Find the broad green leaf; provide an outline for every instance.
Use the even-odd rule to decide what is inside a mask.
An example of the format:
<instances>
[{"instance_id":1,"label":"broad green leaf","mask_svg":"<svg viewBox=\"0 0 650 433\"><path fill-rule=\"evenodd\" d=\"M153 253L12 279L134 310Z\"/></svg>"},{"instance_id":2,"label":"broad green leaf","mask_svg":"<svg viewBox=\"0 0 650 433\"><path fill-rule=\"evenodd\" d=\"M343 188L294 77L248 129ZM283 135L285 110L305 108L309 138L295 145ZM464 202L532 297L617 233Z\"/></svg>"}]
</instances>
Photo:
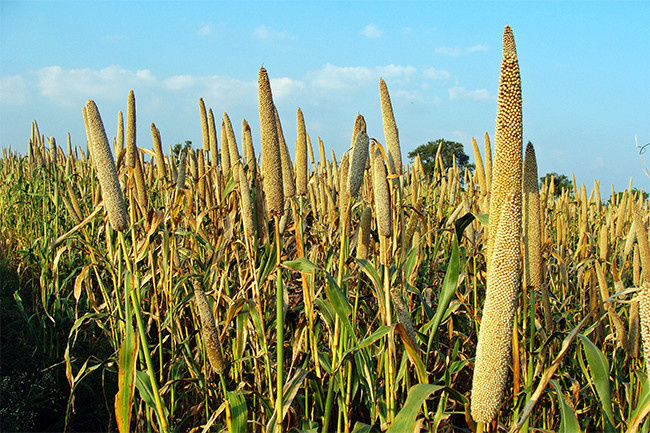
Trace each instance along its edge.
<instances>
[{"instance_id":1,"label":"broad green leaf","mask_svg":"<svg viewBox=\"0 0 650 433\"><path fill-rule=\"evenodd\" d=\"M357 421L352 432L353 433L370 433L372 429L372 426L367 424L363 423Z\"/></svg>"},{"instance_id":2,"label":"broad green leaf","mask_svg":"<svg viewBox=\"0 0 650 433\"><path fill-rule=\"evenodd\" d=\"M371 262L361 259L356 259L362 269L368 276L370 278L378 293L381 293L383 284L381 278Z\"/></svg>"},{"instance_id":3,"label":"broad green leaf","mask_svg":"<svg viewBox=\"0 0 650 433\"><path fill-rule=\"evenodd\" d=\"M458 237L454 235L452 250L442 286L442 291L440 297L438 306L434 317L425 328L429 333L429 340L427 346L427 353L430 353L433 340L438 331L439 326L455 293L458 284L460 265L460 259L458 241Z\"/></svg>"},{"instance_id":4,"label":"broad green leaf","mask_svg":"<svg viewBox=\"0 0 650 433\"><path fill-rule=\"evenodd\" d=\"M313 272L320 269L308 259L304 257L301 257L296 260L288 261L283 262L282 265L291 269L302 272Z\"/></svg>"},{"instance_id":5,"label":"broad green leaf","mask_svg":"<svg viewBox=\"0 0 650 433\"><path fill-rule=\"evenodd\" d=\"M609 362L602 352L594 344L590 339L581 334L579 336L582 341L584 350L589 367L592 382L593 382L610 425L611 430L614 425L614 421L610 394L609 371Z\"/></svg>"},{"instance_id":6,"label":"broad green leaf","mask_svg":"<svg viewBox=\"0 0 650 433\"><path fill-rule=\"evenodd\" d=\"M637 372L637 379L639 382L638 386L641 390L640 394L638 397L637 405L631 413L627 421L627 425L628 427L626 431L628 433L636 432L641 424L643 422L650 411L650 388L647 375L641 372Z\"/></svg>"},{"instance_id":7,"label":"broad green leaf","mask_svg":"<svg viewBox=\"0 0 650 433\"><path fill-rule=\"evenodd\" d=\"M144 372L140 370L136 370L136 386L139 392L140 396L146 403L151 409L156 410L153 393L149 376Z\"/></svg>"},{"instance_id":8,"label":"broad green leaf","mask_svg":"<svg viewBox=\"0 0 650 433\"><path fill-rule=\"evenodd\" d=\"M225 201L226 198L235 187L236 183L232 177L233 176L228 175L228 177L227 182L222 195L222 201Z\"/></svg>"},{"instance_id":9,"label":"broad green leaf","mask_svg":"<svg viewBox=\"0 0 650 433\"><path fill-rule=\"evenodd\" d=\"M485 226L489 226L489 214L473 214L476 219L483 225Z\"/></svg>"},{"instance_id":10,"label":"broad green leaf","mask_svg":"<svg viewBox=\"0 0 650 433\"><path fill-rule=\"evenodd\" d=\"M427 384L419 384L410 388L405 404L400 410L391 426L386 433L402 433L413 432L416 424L417 417L425 400L433 393L443 388L443 386Z\"/></svg>"},{"instance_id":11,"label":"broad green leaf","mask_svg":"<svg viewBox=\"0 0 650 433\"><path fill-rule=\"evenodd\" d=\"M461 239L464 231L467 226L474 220L475 216L471 213L467 213L455 221L455 227L457 239Z\"/></svg>"},{"instance_id":12,"label":"broad green leaf","mask_svg":"<svg viewBox=\"0 0 650 433\"><path fill-rule=\"evenodd\" d=\"M403 342L409 357L414 364L416 368L416 372L418 376L420 383L424 384L428 383L428 379L425 366L419 354L418 348L414 346L414 344L401 323L396 324L396 328Z\"/></svg>"},{"instance_id":13,"label":"broad green leaf","mask_svg":"<svg viewBox=\"0 0 650 433\"><path fill-rule=\"evenodd\" d=\"M339 287L336 282L328 272L324 272L328 281L328 283L325 288L327 297L341 321L347 330L349 335L354 338L355 334L349 319L349 315L351 314L352 310L346 296Z\"/></svg>"},{"instance_id":14,"label":"broad green leaf","mask_svg":"<svg viewBox=\"0 0 650 433\"><path fill-rule=\"evenodd\" d=\"M359 344L358 349L364 348L378 340L382 338L386 334L390 331L390 327L385 325L379 328L368 337L366 338Z\"/></svg>"},{"instance_id":15,"label":"broad green leaf","mask_svg":"<svg viewBox=\"0 0 650 433\"><path fill-rule=\"evenodd\" d=\"M308 371L303 369L298 369L295 373L293 377L284 384L283 391L282 420L283 420L292 404L293 401L304 380L308 373ZM276 428L277 411L274 411L266 427L266 432L271 433Z\"/></svg>"},{"instance_id":16,"label":"broad green leaf","mask_svg":"<svg viewBox=\"0 0 650 433\"><path fill-rule=\"evenodd\" d=\"M136 371L135 366L137 362L139 344L137 334L135 334L130 320L127 320L125 337L121 344L119 352L118 381L118 391L115 397L114 407L117 424L118 429L120 433L128 433L130 430L130 426L135 386Z\"/></svg>"},{"instance_id":17,"label":"broad green leaf","mask_svg":"<svg viewBox=\"0 0 650 433\"><path fill-rule=\"evenodd\" d=\"M245 432L249 430L247 425L248 415L248 411L245 399L243 395L240 391L229 392L227 393L231 411L232 423L232 432Z\"/></svg>"},{"instance_id":18,"label":"broad green leaf","mask_svg":"<svg viewBox=\"0 0 650 433\"><path fill-rule=\"evenodd\" d=\"M581 431L578 420L574 412L566 402L560 386L557 380L551 380L550 382L554 387L556 391L559 403L561 420L559 433L580 433Z\"/></svg>"}]
</instances>

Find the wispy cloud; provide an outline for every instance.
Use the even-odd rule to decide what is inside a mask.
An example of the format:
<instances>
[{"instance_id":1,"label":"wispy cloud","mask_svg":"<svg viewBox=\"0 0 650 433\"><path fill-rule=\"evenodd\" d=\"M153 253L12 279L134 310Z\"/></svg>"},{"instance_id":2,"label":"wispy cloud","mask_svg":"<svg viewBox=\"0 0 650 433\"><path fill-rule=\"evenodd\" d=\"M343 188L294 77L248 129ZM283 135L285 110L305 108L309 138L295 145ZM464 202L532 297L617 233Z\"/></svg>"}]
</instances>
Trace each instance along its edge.
<instances>
[{"instance_id":1,"label":"wispy cloud","mask_svg":"<svg viewBox=\"0 0 650 433\"><path fill-rule=\"evenodd\" d=\"M417 73L417 69L412 66L386 65L372 67L358 66L337 66L328 63L319 70L312 71L307 74L307 78L309 82L314 88L324 90L344 89L357 90L366 86L377 86L380 78L399 80L407 80L412 77Z\"/></svg>"},{"instance_id":2,"label":"wispy cloud","mask_svg":"<svg viewBox=\"0 0 650 433\"><path fill-rule=\"evenodd\" d=\"M478 101L492 99L487 89L468 90L464 87L456 86L448 89L450 100L480 100Z\"/></svg>"},{"instance_id":3,"label":"wispy cloud","mask_svg":"<svg viewBox=\"0 0 650 433\"><path fill-rule=\"evenodd\" d=\"M478 44L468 48L456 47L440 46L433 51L437 54L449 56L456 57L460 56L464 54L478 52L487 51L488 49L487 45L482 44Z\"/></svg>"},{"instance_id":4,"label":"wispy cloud","mask_svg":"<svg viewBox=\"0 0 650 433\"><path fill-rule=\"evenodd\" d=\"M10 76L0 77L0 103L12 104L23 104L26 100L27 88L24 79L19 75Z\"/></svg>"},{"instance_id":5,"label":"wispy cloud","mask_svg":"<svg viewBox=\"0 0 650 433\"><path fill-rule=\"evenodd\" d=\"M278 40L291 39L291 35L286 31L279 31L271 28L265 25L260 25L254 29L253 34L255 38L266 40Z\"/></svg>"},{"instance_id":6,"label":"wispy cloud","mask_svg":"<svg viewBox=\"0 0 650 433\"><path fill-rule=\"evenodd\" d=\"M478 44L466 49L467 52L488 51L488 49L487 45L482 44Z\"/></svg>"},{"instance_id":7,"label":"wispy cloud","mask_svg":"<svg viewBox=\"0 0 650 433\"><path fill-rule=\"evenodd\" d=\"M202 26L197 30L197 34L201 36L208 36L212 34L212 29L210 25L208 24Z\"/></svg>"},{"instance_id":8,"label":"wispy cloud","mask_svg":"<svg viewBox=\"0 0 650 433\"><path fill-rule=\"evenodd\" d=\"M373 39L380 38L382 34L381 30L373 23L371 23L367 25L361 31L360 33L368 38Z\"/></svg>"},{"instance_id":9,"label":"wispy cloud","mask_svg":"<svg viewBox=\"0 0 650 433\"><path fill-rule=\"evenodd\" d=\"M428 67L423 70L423 75L427 78L439 80L443 80L452 78L452 76L450 72L446 70L443 70L437 69L433 67Z\"/></svg>"},{"instance_id":10,"label":"wispy cloud","mask_svg":"<svg viewBox=\"0 0 650 433\"><path fill-rule=\"evenodd\" d=\"M461 48L442 46L444 47L439 47L434 50L435 53L450 56L459 56L462 52Z\"/></svg>"}]
</instances>

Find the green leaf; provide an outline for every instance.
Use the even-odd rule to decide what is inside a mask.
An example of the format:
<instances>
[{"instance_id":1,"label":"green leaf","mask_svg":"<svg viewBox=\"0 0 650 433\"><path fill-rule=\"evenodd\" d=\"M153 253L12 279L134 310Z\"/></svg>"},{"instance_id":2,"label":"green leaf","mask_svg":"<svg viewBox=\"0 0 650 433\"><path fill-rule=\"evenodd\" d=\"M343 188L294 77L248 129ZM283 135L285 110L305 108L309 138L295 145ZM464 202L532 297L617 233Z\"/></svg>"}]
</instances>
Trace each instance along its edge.
<instances>
[{"instance_id":1,"label":"green leaf","mask_svg":"<svg viewBox=\"0 0 650 433\"><path fill-rule=\"evenodd\" d=\"M136 373L135 365L137 362L138 349L139 345L137 336L134 332L130 319L126 321L126 334L119 351L118 382L118 391L115 397L114 407L117 424L118 429L120 433L128 433L130 430L131 414L132 412Z\"/></svg>"},{"instance_id":2,"label":"green leaf","mask_svg":"<svg viewBox=\"0 0 650 433\"><path fill-rule=\"evenodd\" d=\"M144 372L136 369L136 386L139 392L140 396L146 403L151 409L156 410L153 393L149 376Z\"/></svg>"},{"instance_id":3,"label":"green leaf","mask_svg":"<svg viewBox=\"0 0 650 433\"><path fill-rule=\"evenodd\" d=\"M222 195L222 201L225 201L226 198L235 187L236 183L232 177L233 176L228 175L227 182Z\"/></svg>"},{"instance_id":4,"label":"green leaf","mask_svg":"<svg viewBox=\"0 0 650 433\"><path fill-rule=\"evenodd\" d=\"M368 337L366 338L359 344L358 349L364 348L371 344L380 339L389 332L391 327L384 325L379 328L373 333Z\"/></svg>"},{"instance_id":5,"label":"green leaf","mask_svg":"<svg viewBox=\"0 0 650 433\"><path fill-rule=\"evenodd\" d=\"M641 391L638 397L637 404L627 420L627 425L628 427L626 431L630 433L637 431L639 427L650 411L650 388L648 378L646 374L642 372L637 372L638 387Z\"/></svg>"},{"instance_id":6,"label":"green leaf","mask_svg":"<svg viewBox=\"0 0 650 433\"><path fill-rule=\"evenodd\" d=\"M401 323L396 324L396 328L403 342L409 357L414 364L416 368L416 372L418 376L419 381L424 384L428 383L428 379L425 366L420 356L417 348L414 343L409 336L404 327Z\"/></svg>"},{"instance_id":7,"label":"green leaf","mask_svg":"<svg viewBox=\"0 0 650 433\"><path fill-rule=\"evenodd\" d=\"M458 237L454 236L452 244L452 250L442 286L442 290L434 318L425 327L425 331L429 331L429 338L427 346L427 353L431 353L431 346L434 338L438 331L439 326L455 293L458 284L460 265L460 259L458 241Z\"/></svg>"},{"instance_id":8,"label":"green leaf","mask_svg":"<svg viewBox=\"0 0 650 433\"><path fill-rule=\"evenodd\" d=\"M328 272L324 271L328 282L327 286L325 288L327 297L344 327L347 329L349 337L355 338L354 330L349 319L349 315L351 314L352 310L346 296L339 287L336 282Z\"/></svg>"},{"instance_id":9,"label":"green leaf","mask_svg":"<svg viewBox=\"0 0 650 433\"><path fill-rule=\"evenodd\" d=\"M489 226L489 214L473 214L476 219L483 225L485 226Z\"/></svg>"},{"instance_id":10,"label":"green leaf","mask_svg":"<svg viewBox=\"0 0 650 433\"><path fill-rule=\"evenodd\" d=\"M455 226L457 239L461 239L464 231L467 226L474 220L475 216L471 213L467 213L455 221Z\"/></svg>"},{"instance_id":11,"label":"green leaf","mask_svg":"<svg viewBox=\"0 0 650 433\"><path fill-rule=\"evenodd\" d=\"M292 404L293 401L304 380L308 373L308 371L303 369L298 369L292 378L285 383L283 389L282 420L283 420ZM266 432L269 433L275 430L277 417L277 411L274 411L266 426Z\"/></svg>"},{"instance_id":12,"label":"green leaf","mask_svg":"<svg viewBox=\"0 0 650 433\"><path fill-rule=\"evenodd\" d=\"M320 268L314 264L308 259L304 257L301 257L296 260L283 262L282 265L291 269L302 272L314 272Z\"/></svg>"},{"instance_id":13,"label":"green leaf","mask_svg":"<svg viewBox=\"0 0 650 433\"><path fill-rule=\"evenodd\" d=\"M382 280L378 273L374 267L371 262L361 259L356 259L362 269L368 276L374 285L377 292L380 293L382 292Z\"/></svg>"},{"instance_id":14,"label":"green leaf","mask_svg":"<svg viewBox=\"0 0 650 433\"><path fill-rule=\"evenodd\" d=\"M391 426L386 433L400 433L413 432L414 430L417 417L424 402L431 394L443 388L443 386L427 384L419 384L410 388L405 404L400 410Z\"/></svg>"},{"instance_id":15,"label":"green leaf","mask_svg":"<svg viewBox=\"0 0 650 433\"><path fill-rule=\"evenodd\" d=\"M373 426L357 421L352 432L353 433L370 433Z\"/></svg>"},{"instance_id":16,"label":"green leaf","mask_svg":"<svg viewBox=\"0 0 650 433\"><path fill-rule=\"evenodd\" d=\"M614 421L610 395L609 370L609 364L607 359L601 351L594 344L590 339L581 334L579 336L582 341L584 350L588 363L592 381L595 387L608 420L610 424L609 429L613 431Z\"/></svg>"},{"instance_id":17,"label":"green leaf","mask_svg":"<svg viewBox=\"0 0 650 433\"><path fill-rule=\"evenodd\" d=\"M556 379L550 381L556 391L559 403L561 420L559 433L577 433L581 432L580 426L577 418L573 410L566 402L560 386Z\"/></svg>"},{"instance_id":18,"label":"green leaf","mask_svg":"<svg viewBox=\"0 0 650 433\"><path fill-rule=\"evenodd\" d=\"M232 432L244 432L248 431L247 421L248 413L246 402L243 394L239 391L229 392L227 393L230 406L232 419Z\"/></svg>"}]
</instances>

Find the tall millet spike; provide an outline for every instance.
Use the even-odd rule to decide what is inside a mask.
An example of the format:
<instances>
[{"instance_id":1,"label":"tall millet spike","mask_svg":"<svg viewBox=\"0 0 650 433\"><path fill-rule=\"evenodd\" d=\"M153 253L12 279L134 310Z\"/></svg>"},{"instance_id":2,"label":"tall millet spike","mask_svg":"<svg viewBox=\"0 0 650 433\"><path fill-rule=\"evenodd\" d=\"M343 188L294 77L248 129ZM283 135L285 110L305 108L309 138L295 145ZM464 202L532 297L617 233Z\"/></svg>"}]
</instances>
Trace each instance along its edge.
<instances>
[{"instance_id":1,"label":"tall millet spike","mask_svg":"<svg viewBox=\"0 0 650 433\"><path fill-rule=\"evenodd\" d=\"M650 246L648 240L648 232L639 206L636 202L632 208L632 214L636 235L641 266L640 278L642 281L641 290L639 294L639 306L640 332L643 344L643 349L646 368L646 374L650 374ZM635 276L637 281L640 279Z\"/></svg>"},{"instance_id":2,"label":"tall millet spike","mask_svg":"<svg viewBox=\"0 0 650 433\"><path fill-rule=\"evenodd\" d=\"M524 255L525 277L526 285L534 288L536 292L541 291L544 318L547 332L552 332L552 323L551 310L548 289L543 283L542 278L541 235L541 226L540 201L537 172L537 166L534 146L529 142L526 147L523 177L523 233Z\"/></svg>"},{"instance_id":3,"label":"tall millet spike","mask_svg":"<svg viewBox=\"0 0 650 433\"><path fill-rule=\"evenodd\" d=\"M487 193L489 194L491 190L492 172L492 152L489 134L485 131L484 138L484 147L485 169L486 185Z\"/></svg>"},{"instance_id":4,"label":"tall millet spike","mask_svg":"<svg viewBox=\"0 0 650 433\"><path fill-rule=\"evenodd\" d=\"M246 120L247 119L242 119L242 135L244 162L248 166L248 170L250 174L251 181L256 182L256 161L255 152L252 139L252 135L250 126Z\"/></svg>"},{"instance_id":5,"label":"tall millet spike","mask_svg":"<svg viewBox=\"0 0 650 433\"><path fill-rule=\"evenodd\" d=\"M380 90L380 99L384 132L386 144L388 162L390 174L400 174L402 170L402 166L401 151L399 141L399 135L388 90L385 82L382 77L379 84Z\"/></svg>"},{"instance_id":6,"label":"tall millet spike","mask_svg":"<svg viewBox=\"0 0 650 433\"><path fill-rule=\"evenodd\" d=\"M223 373L225 369L225 364L221 352L221 346L219 338L219 333L217 329L207 297L200 284L195 282L194 286L195 302L199 314L201 325L201 331L209 361L213 371L219 374Z\"/></svg>"},{"instance_id":7,"label":"tall millet spike","mask_svg":"<svg viewBox=\"0 0 650 433\"><path fill-rule=\"evenodd\" d=\"M389 238L392 234L392 223L391 200L390 191L388 187L387 170L383 157L379 149L376 149L373 161L373 185L374 189L375 205L377 215L377 229L380 235ZM351 164L350 170L354 170Z\"/></svg>"},{"instance_id":8,"label":"tall millet spike","mask_svg":"<svg viewBox=\"0 0 650 433\"><path fill-rule=\"evenodd\" d=\"M519 68L514 39L510 26L506 26L503 37L503 53L498 94L494 157L492 172L492 178L489 219L490 225L495 232L499 225L501 208L508 194L514 190L521 192L522 177L522 100ZM495 236L489 236L487 248L487 267L489 271L495 238Z\"/></svg>"},{"instance_id":9,"label":"tall millet spike","mask_svg":"<svg viewBox=\"0 0 650 433\"><path fill-rule=\"evenodd\" d=\"M286 141L284 137L283 131L277 109L274 105L275 120L281 158L283 185L283 191L285 198L287 198L295 196L295 184L293 172L293 166Z\"/></svg>"},{"instance_id":10,"label":"tall millet spike","mask_svg":"<svg viewBox=\"0 0 650 433\"><path fill-rule=\"evenodd\" d=\"M259 112L261 133L262 154L263 185L266 198L267 208L270 213L278 216L283 213L284 201L282 172L280 148L276 126L273 100L269 80L266 69L262 67L259 72L258 83Z\"/></svg>"},{"instance_id":11,"label":"tall millet spike","mask_svg":"<svg viewBox=\"0 0 650 433\"><path fill-rule=\"evenodd\" d=\"M123 231L127 229L129 225L129 221L123 197L118 178L115 164L100 114L94 101L88 100L86 104L86 114L88 129L88 135L91 139L89 144L92 151L92 156L101 188L104 202L104 207L108 215L109 222L114 229L119 231Z\"/></svg>"},{"instance_id":12,"label":"tall millet spike","mask_svg":"<svg viewBox=\"0 0 650 433\"><path fill-rule=\"evenodd\" d=\"M366 130L360 130L356 135L350 158L346 185L349 197L352 198L357 195L361 187L368 157L369 151L369 138L365 131Z\"/></svg>"},{"instance_id":13,"label":"tall millet spike","mask_svg":"<svg viewBox=\"0 0 650 433\"><path fill-rule=\"evenodd\" d=\"M134 168L135 166L135 154L137 150L136 143L136 115L135 98L133 90L130 90L128 95L127 110L126 140L126 166Z\"/></svg>"},{"instance_id":14,"label":"tall millet spike","mask_svg":"<svg viewBox=\"0 0 650 433\"><path fill-rule=\"evenodd\" d=\"M211 108L208 111L208 132L209 136L210 158L210 165L213 167L217 167L219 162L219 154L217 138L216 131L216 126L213 112Z\"/></svg>"},{"instance_id":15,"label":"tall millet spike","mask_svg":"<svg viewBox=\"0 0 650 433\"><path fill-rule=\"evenodd\" d=\"M166 178L167 172L165 163L165 159L162 147L162 144L160 132L153 122L151 124L151 130L154 148L156 166L157 166L158 179L161 180Z\"/></svg>"},{"instance_id":16,"label":"tall millet spike","mask_svg":"<svg viewBox=\"0 0 650 433\"><path fill-rule=\"evenodd\" d=\"M471 395L471 413L474 420L481 423L489 423L496 417L503 397L510 362L514 315L515 314L520 271L519 267L521 214L520 193L513 190L503 205L499 227L494 232L496 238L492 266L488 271L485 301L479 332Z\"/></svg>"},{"instance_id":17,"label":"tall millet spike","mask_svg":"<svg viewBox=\"0 0 650 433\"><path fill-rule=\"evenodd\" d=\"M124 141L125 137L124 126L124 120L122 111L120 110L118 113L118 121L117 134L114 154L116 159L117 159L124 148Z\"/></svg>"},{"instance_id":18,"label":"tall millet spike","mask_svg":"<svg viewBox=\"0 0 650 433\"><path fill-rule=\"evenodd\" d=\"M224 117L222 120L220 137L221 139L221 167L223 175L226 176L229 171L230 171L232 163L230 157L230 149L227 131Z\"/></svg>"},{"instance_id":19,"label":"tall millet spike","mask_svg":"<svg viewBox=\"0 0 650 433\"><path fill-rule=\"evenodd\" d=\"M224 112L223 118L226 129L226 134L227 134L229 154L231 166L235 166L239 162L240 156L232 124L228 115Z\"/></svg>"},{"instance_id":20,"label":"tall millet spike","mask_svg":"<svg viewBox=\"0 0 650 433\"><path fill-rule=\"evenodd\" d=\"M500 406L509 369L514 319L519 281L519 267L521 220L522 164L522 121L520 76L513 34L510 27L506 26L503 37L503 57L501 66L496 125L495 149L490 206L490 235L488 239L487 262L487 286L479 334L472 388L471 411L473 419L480 423L488 423L496 417Z\"/></svg>"},{"instance_id":21,"label":"tall millet spike","mask_svg":"<svg viewBox=\"0 0 650 433\"><path fill-rule=\"evenodd\" d=\"M295 162L296 178L296 195L303 196L307 195L308 174L307 159L307 140L305 123L303 114L300 108L297 109L297 135L295 152L296 164Z\"/></svg>"},{"instance_id":22,"label":"tall millet spike","mask_svg":"<svg viewBox=\"0 0 650 433\"><path fill-rule=\"evenodd\" d=\"M205 104L202 98L199 98L200 117L202 134L202 147L204 151L209 151L210 149L209 133L208 122Z\"/></svg>"},{"instance_id":23,"label":"tall millet spike","mask_svg":"<svg viewBox=\"0 0 650 433\"><path fill-rule=\"evenodd\" d=\"M485 174L484 166L479 147L474 137L472 137L472 144L476 168L475 172L476 176L479 186L481 195L487 195L487 190Z\"/></svg>"}]
</instances>

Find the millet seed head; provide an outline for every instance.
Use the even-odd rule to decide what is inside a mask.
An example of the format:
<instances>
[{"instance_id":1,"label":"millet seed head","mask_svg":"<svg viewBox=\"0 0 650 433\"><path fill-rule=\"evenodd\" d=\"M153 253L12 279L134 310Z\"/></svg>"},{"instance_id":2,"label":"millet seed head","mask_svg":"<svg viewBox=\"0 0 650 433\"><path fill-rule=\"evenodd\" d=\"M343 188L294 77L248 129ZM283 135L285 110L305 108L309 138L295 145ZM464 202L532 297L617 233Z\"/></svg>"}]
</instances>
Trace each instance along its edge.
<instances>
[{"instance_id":1,"label":"millet seed head","mask_svg":"<svg viewBox=\"0 0 650 433\"><path fill-rule=\"evenodd\" d=\"M101 188L104 202L104 207L108 215L109 222L114 229L119 231L123 231L127 229L129 225L129 220L118 177L115 164L100 114L96 105L93 100L88 100L85 107L86 111L88 130L88 134L90 138L90 146L92 150L92 156Z\"/></svg>"},{"instance_id":2,"label":"millet seed head","mask_svg":"<svg viewBox=\"0 0 650 433\"><path fill-rule=\"evenodd\" d=\"M276 216L280 216L283 212L284 206L284 199L281 154L278 136L276 127L274 107L269 79L266 69L262 67L259 72L258 83L259 112L261 133L262 153L263 187L266 198L267 208L270 213Z\"/></svg>"}]
</instances>

